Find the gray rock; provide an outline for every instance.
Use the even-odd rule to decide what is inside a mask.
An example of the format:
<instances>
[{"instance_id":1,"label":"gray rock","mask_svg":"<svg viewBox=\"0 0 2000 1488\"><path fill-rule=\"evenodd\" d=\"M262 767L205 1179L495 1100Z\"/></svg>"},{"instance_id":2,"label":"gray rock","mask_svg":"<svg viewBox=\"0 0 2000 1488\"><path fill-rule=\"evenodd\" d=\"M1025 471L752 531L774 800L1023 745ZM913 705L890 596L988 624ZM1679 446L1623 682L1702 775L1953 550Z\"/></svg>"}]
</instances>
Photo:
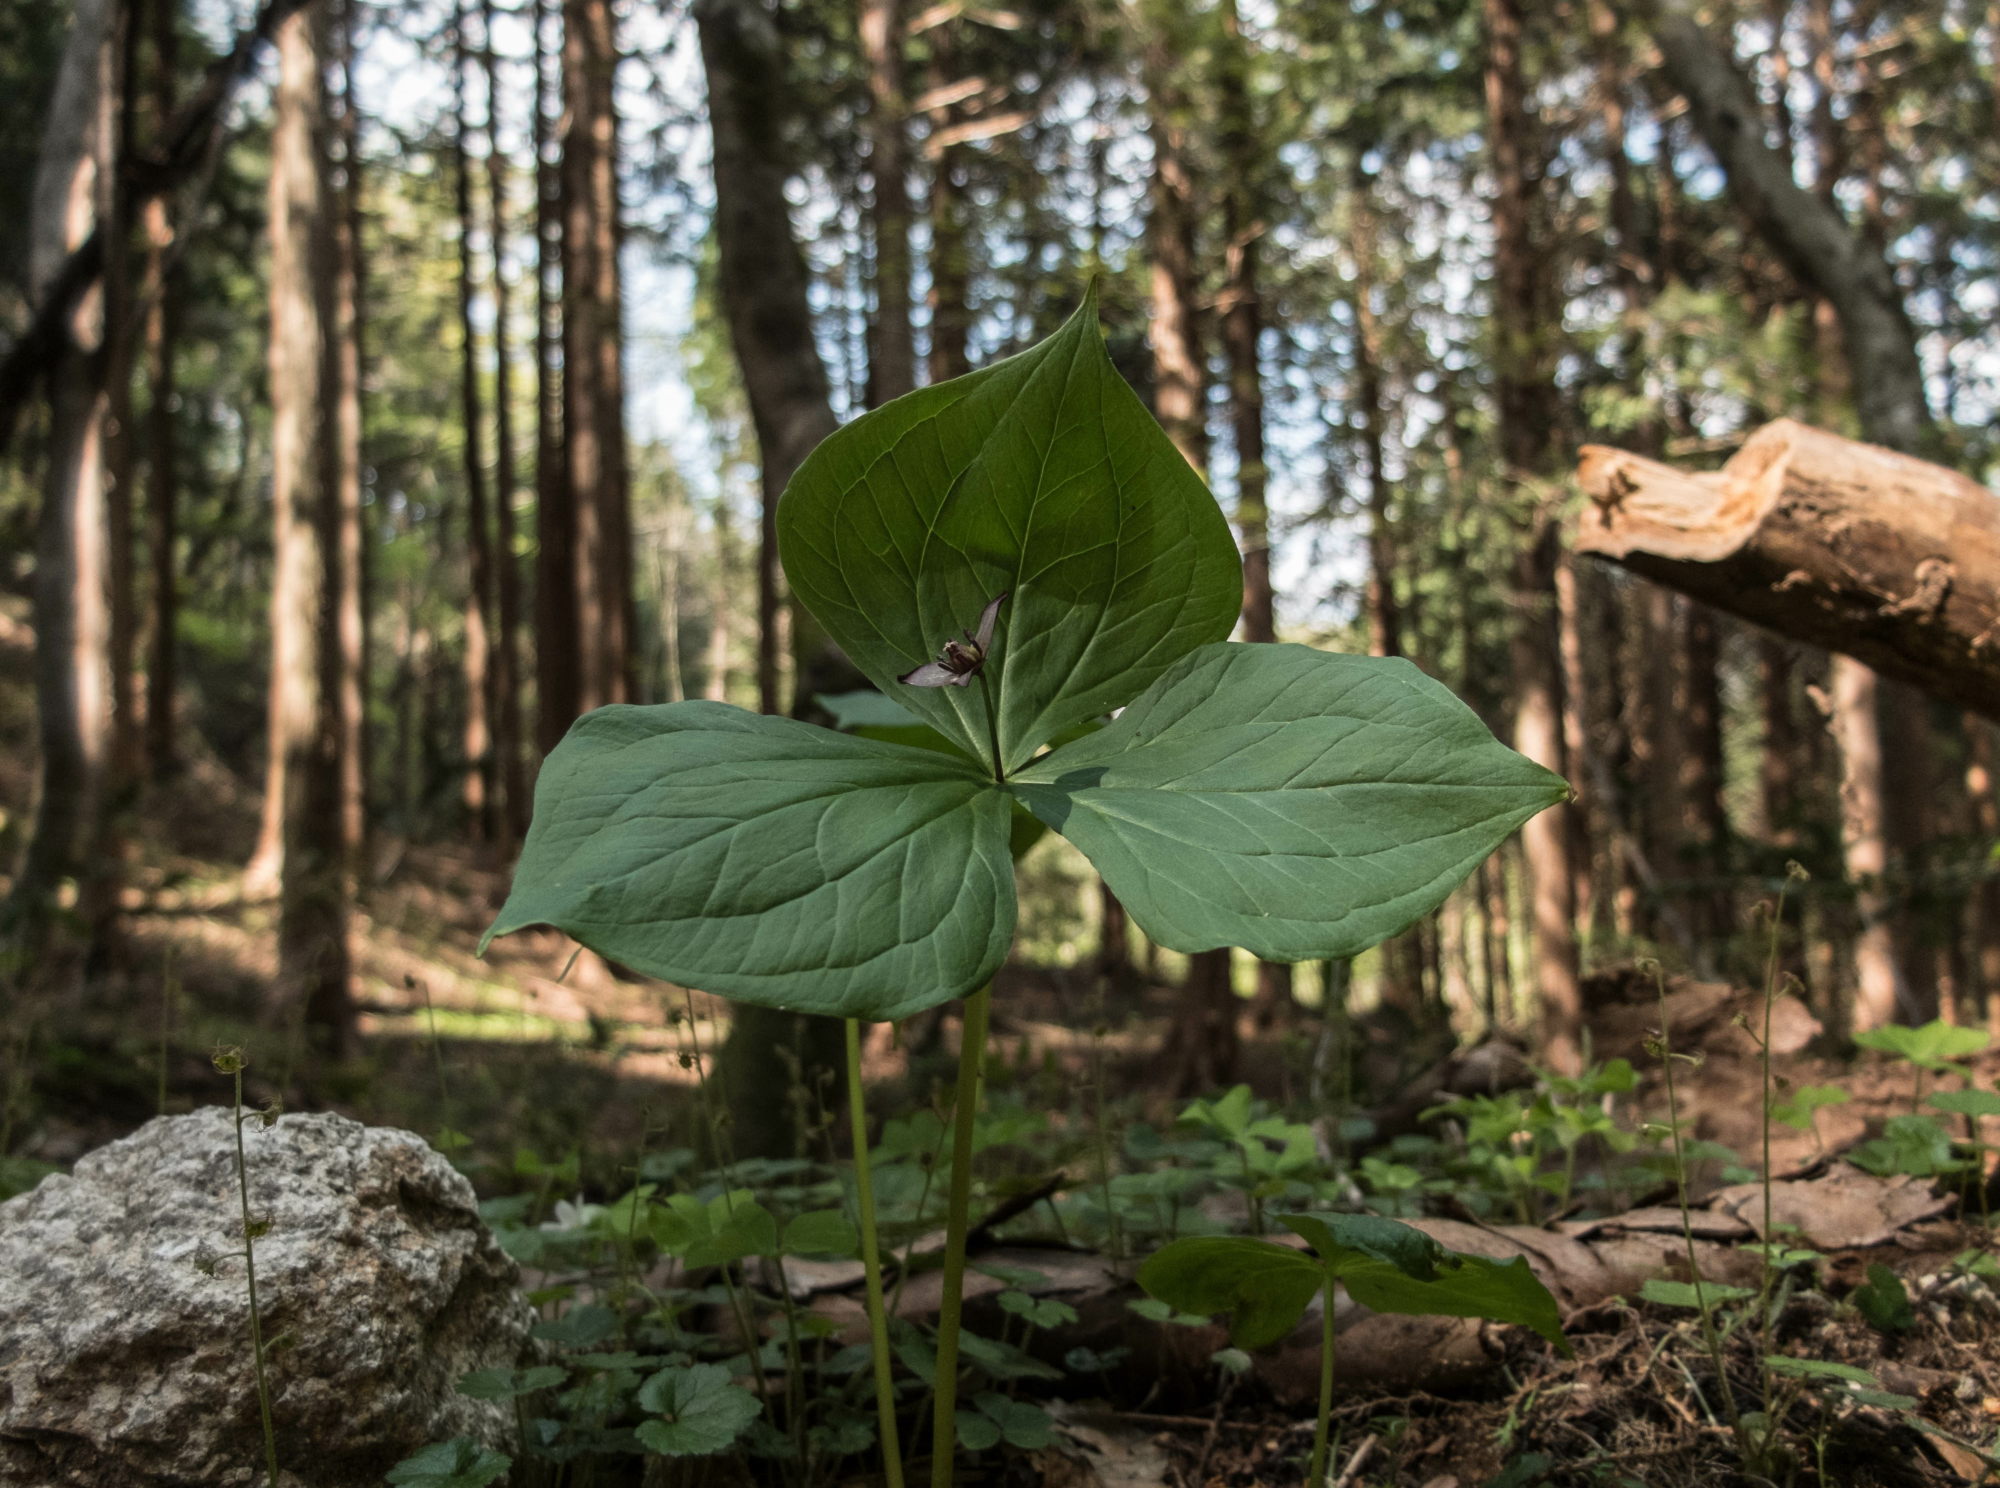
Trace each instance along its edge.
<instances>
[{"instance_id":1,"label":"gray rock","mask_svg":"<svg viewBox=\"0 0 2000 1488\"><path fill-rule=\"evenodd\" d=\"M155 1121L0 1207L0 1483L12 1488L204 1488L263 1483L263 1450L253 1364L231 1111L214 1108ZM528 1357L532 1311L515 1290L515 1268L480 1220L470 1184L418 1137L329 1115L286 1115L269 1128L253 1117L244 1126L252 1219L268 1225L253 1250L281 1468L287 1482L312 1488L379 1485L387 1468L424 1444L465 1434L504 1449L513 1428L511 1407L456 1395L454 1382L471 1369L514 1366Z\"/></svg>"}]
</instances>

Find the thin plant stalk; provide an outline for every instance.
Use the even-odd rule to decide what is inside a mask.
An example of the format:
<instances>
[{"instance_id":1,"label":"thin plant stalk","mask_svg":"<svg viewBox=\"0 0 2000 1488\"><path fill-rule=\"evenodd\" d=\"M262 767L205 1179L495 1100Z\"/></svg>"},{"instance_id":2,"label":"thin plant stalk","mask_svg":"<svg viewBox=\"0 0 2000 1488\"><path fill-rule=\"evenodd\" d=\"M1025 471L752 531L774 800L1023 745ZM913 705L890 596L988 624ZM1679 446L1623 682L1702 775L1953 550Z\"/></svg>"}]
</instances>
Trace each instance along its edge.
<instances>
[{"instance_id":1,"label":"thin plant stalk","mask_svg":"<svg viewBox=\"0 0 2000 1488\"><path fill-rule=\"evenodd\" d=\"M937 1342L931 1488L952 1488L954 1473L955 1426L959 1340L969 1218L971 1169L982 1060L988 1022L990 985L966 998L953 1128L952 1160Z\"/></svg>"},{"instance_id":2,"label":"thin plant stalk","mask_svg":"<svg viewBox=\"0 0 2000 1488\"><path fill-rule=\"evenodd\" d=\"M1744 1430L1726 1368L1726 1360L1698 1262L1693 1236L1684 1152L1673 1067L1674 1060L1664 979L1656 965L1654 970L1661 1020L1659 1048L1669 1109L1669 1133L1674 1155L1678 1206L1681 1217L1685 1252L1704 1338L1732 1430L1742 1442Z\"/></svg>"},{"instance_id":3,"label":"thin plant stalk","mask_svg":"<svg viewBox=\"0 0 2000 1488\"><path fill-rule=\"evenodd\" d=\"M1328 1457L1336 1351L1334 1284L1330 1269L1323 1283L1322 1301L1323 1305L1319 1391L1314 1441L1307 1479L1309 1488L1324 1488Z\"/></svg>"},{"instance_id":4,"label":"thin plant stalk","mask_svg":"<svg viewBox=\"0 0 2000 1488\"><path fill-rule=\"evenodd\" d=\"M711 1128L719 1133L716 1152L722 1170L725 1213L733 1215L733 1148L726 1123L718 1121L711 1102L696 1022L692 991L684 988L690 1050L697 1079L698 1105ZM721 1274L730 1309L742 1334L757 1394L774 1427L776 1423L771 1391L763 1366L761 1341L750 1306L736 1285L732 1269L724 1265Z\"/></svg>"},{"instance_id":5,"label":"thin plant stalk","mask_svg":"<svg viewBox=\"0 0 2000 1488\"><path fill-rule=\"evenodd\" d=\"M986 671L982 669L978 675L987 718L993 769L996 781L1005 781L1005 774L1002 758L995 701Z\"/></svg>"},{"instance_id":6,"label":"thin plant stalk","mask_svg":"<svg viewBox=\"0 0 2000 1488\"><path fill-rule=\"evenodd\" d=\"M861 1069L859 1020L845 1019L847 1080L853 1143L853 1165L866 1288L866 1308L870 1328L874 1386L886 1488L903 1488L903 1476L876 1215L867 1117Z\"/></svg>"},{"instance_id":7,"label":"thin plant stalk","mask_svg":"<svg viewBox=\"0 0 2000 1488\"><path fill-rule=\"evenodd\" d=\"M1758 1302L1761 1326L1761 1357L1767 1359L1774 1352L1771 1298L1776 1276L1771 1249L1776 1242L1773 1227L1772 1118L1774 1090L1772 1059L1773 1010L1778 993L1784 907L1792 879L1805 871L1791 862L1772 911L1760 1047L1761 1108L1761 1142L1762 1262ZM1767 1402L1771 1393L1770 1370L1765 1366L1764 1394Z\"/></svg>"},{"instance_id":8,"label":"thin plant stalk","mask_svg":"<svg viewBox=\"0 0 2000 1488\"><path fill-rule=\"evenodd\" d=\"M234 1077L233 1118L242 1231L245 1243L246 1285L256 1390L259 1404L268 1488L280 1488L275 1434L254 1268L254 1235L247 1185L247 1165L243 1132L243 1060L240 1052L228 1051L218 1057L217 1064Z\"/></svg>"}]
</instances>

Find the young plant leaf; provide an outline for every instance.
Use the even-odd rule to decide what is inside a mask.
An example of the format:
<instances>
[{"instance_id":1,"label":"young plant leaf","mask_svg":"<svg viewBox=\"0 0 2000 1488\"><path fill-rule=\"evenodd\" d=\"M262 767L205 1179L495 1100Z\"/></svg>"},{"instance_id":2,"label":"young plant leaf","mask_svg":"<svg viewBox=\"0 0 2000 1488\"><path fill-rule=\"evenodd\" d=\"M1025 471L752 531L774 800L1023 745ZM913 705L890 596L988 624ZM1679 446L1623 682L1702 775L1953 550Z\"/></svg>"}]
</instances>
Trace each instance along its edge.
<instances>
[{"instance_id":1,"label":"young plant leaf","mask_svg":"<svg viewBox=\"0 0 2000 1488\"><path fill-rule=\"evenodd\" d=\"M1850 1098L1848 1092L1839 1087L1823 1085L1807 1085L1794 1090L1786 1100L1774 1103L1771 1108L1772 1117L1792 1128L1803 1131L1812 1129L1817 1109L1846 1103Z\"/></svg>"},{"instance_id":2,"label":"young plant leaf","mask_svg":"<svg viewBox=\"0 0 2000 1488\"><path fill-rule=\"evenodd\" d=\"M1928 1097L1928 1105L1951 1113L1977 1117L2000 1115L2000 1094L1993 1091L1974 1088L1935 1092Z\"/></svg>"},{"instance_id":3,"label":"young plant leaf","mask_svg":"<svg viewBox=\"0 0 2000 1488\"><path fill-rule=\"evenodd\" d=\"M386 1481L398 1488L483 1488L505 1476L512 1466L512 1459L469 1438L461 1437L426 1447L391 1467L386 1474Z\"/></svg>"},{"instance_id":4,"label":"young plant leaf","mask_svg":"<svg viewBox=\"0 0 2000 1488\"><path fill-rule=\"evenodd\" d=\"M805 1212L793 1217L785 1227L781 1253L787 1255L836 1255L850 1258L859 1247L859 1238L852 1222L839 1210Z\"/></svg>"},{"instance_id":5,"label":"young plant leaf","mask_svg":"<svg viewBox=\"0 0 2000 1488\"><path fill-rule=\"evenodd\" d=\"M1756 1295L1752 1289L1708 1281L1693 1283L1663 1278L1651 1278L1643 1284L1640 1293L1642 1300L1659 1305L1696 1309L1744 1299Z\"/></svg>"},{"instance_id":6,"label":"young plant leaf","mask_svg":"<svg viewBox=\"0 0 2000 1488\"><path fill-rule=\"evenodd\" d=\"M731 1383L728 1369L717 1363L665 1368L647 1379L638 1392L638 1405L656 1418L642 1422L636 1430L637 1441L651 1453L669 1456L708 1456L728 1448L760 1414L759 1402L751 1393Z\"/></svg>"},{"instance_id":7,"label":"young plant leaf","mask_svg":"<svg viewBox=\"0 0 2000 1488\"><path fill-rule=\"evenodd\" d=\"M1954 1151L1951 1137L1935 1119L1918 1115L1902 1115L1888 1119L1882 1136L1862 1143L1847 1154L1850 1161L1864 1170L1878 1176L1907 1175L1929 1177L1953 1172L1965 1164Z\"/></svg>"},{"instance_id":8,"label":"young plant leaf","mask_svg":"<svg viewBox=\"0 0 2000 1488\"><path fill-rule=\"evenodd\" d=\"M1857 1046L1898 1055L1931 1071L1942 1073L1950 1068L1950 1061L1966 1058L1984 1050L1991 1038L1986 1030L1947 1024L1938 1019L1918 1027L1895 1025L1855 1033L1853 1037Z\"/></svg>"},{"instance_id":9,"label":"young plant leaf","mask_svg":"<svg viewBox=\"0 0 2000 1488\"><path fill-rule=\"evenodd\" d=\"M898 682L975 624L994 597L1006 591L984 675L995 703L1002 760L1010 772L1061 729L1122 707L1190 648L1228 635L1241 606L1241 568L1232 536L1215 500L1109 362L1099 330L1094 295L1047 341L979 372L920 390L853 421L823 442L803 464L781 499L777 518L781 558L793 591L875 685L982 761L990 756L986 686L910 687Z\"/></svg>"},{"instance_id":10,"label":"young plant leaf","mask_svg":"<svg viewBox=\"0 0 2000 1488\"><path fill-rule=\"evenodd\" d=\"M1849 1298L1869 1324L1879 1332L1888 1333L1907 1331L1915 1327L1916 1317L1903 1282L1893 1271L1879 1263L1871 1263L1867 1269L1865 1282L1852 1291Z\"/></svg>"},{"instance_id":11,"label":"young plant leaf","mask_svg":"<svg viewBox=\"0 0 2000 1488\"><path fill-rule=\"evenodd\" d=\"M599 953L644 973L752 1003L870 1020L899 1018L978 989L1003 961L1015 922L1014 878L1008 853L1010 802L969 759L880 743L707 701L600 709L579 720L542 767L531 826L510 896L485 939L541 923L559 928Z\"/></svg>"},{"instance_id":12,"label":"young plant leaf","mask_svg":"<svg viewBox=\"0 0 2000 1488\"><path fill-rule=\"evenodd\" d=\"M1139 925L1158 943L1186 953L1233 945L1278 961L1352 956L1395 933L1431 910L1522 822L1566 796L1565 782L1501 745L1470 710L1408 662L1332 654L1294 645L1220 643L1204 647L1177 663L1105 729L1045 754L1008 783L1036 814L1083 850Z\"/></svg>"}]
</instances>

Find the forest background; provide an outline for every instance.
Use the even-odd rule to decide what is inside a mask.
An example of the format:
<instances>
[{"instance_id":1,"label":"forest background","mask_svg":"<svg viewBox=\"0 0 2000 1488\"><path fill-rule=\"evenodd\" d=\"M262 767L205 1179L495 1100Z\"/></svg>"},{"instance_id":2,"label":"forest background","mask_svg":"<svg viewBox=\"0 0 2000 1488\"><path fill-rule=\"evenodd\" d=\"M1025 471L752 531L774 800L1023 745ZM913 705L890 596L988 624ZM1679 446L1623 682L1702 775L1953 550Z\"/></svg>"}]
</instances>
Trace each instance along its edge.
<instances>
[{"instance_id":1,"label":"forest background","mask_svg":"<svg viewBox=\"0 0 2000 1488\"><path fill-rule=\"evenodd\" d=\"M1575 788L1425 922L1352 967L1263 965L1227 950L1186 959L1147 945L1075 854L1051 838L1024 865L1023 977L1084 1025L1112 994L1154 991L1166 1090L1205 1091L1244 1072L1243 1029L1288 1030L1337 1005L1418 1048L1503 1029L1559 1070L1588 1053L1588 978L1650 955L1698 977L1756 977L1763 935L1750 913L1803 865L1781 954L1829 1034L1936 1017L2000 1027L2000 749L1991 723L1567 550L1576 450L1592 440L1706 467L1770 418L1796 416L1989 477L1999 432L2000 8L1958 0L1763 0L1683 15L1651 0L936 4L459 0L455 5L273 0L254 12L168 0L20 0L0 14L0 862L6 862L7 1149L42 1145L65 1077L49 1050L84 1047L97 1105L149 1112L154 1048L249 1026L319 1100L347 1099L340 1060L445 1008L464 1037L637 1039L662 1004L549 936L469 960L527 823L537 762L583 710L702 696L828 721L824 701L861 685L788 598L771 534L775 499L806 452L847 417L1033 344L1097 284L1112 356L1231 514L1246 564L1241 635L1412 658ZM822 1033L749 1009L729 1029L740 1150L786 1151L797 1126L769 1083L823 1062ZM1736 121L1683 99L1701 78L1742 85Z\"/></svg>"}]
</instances>

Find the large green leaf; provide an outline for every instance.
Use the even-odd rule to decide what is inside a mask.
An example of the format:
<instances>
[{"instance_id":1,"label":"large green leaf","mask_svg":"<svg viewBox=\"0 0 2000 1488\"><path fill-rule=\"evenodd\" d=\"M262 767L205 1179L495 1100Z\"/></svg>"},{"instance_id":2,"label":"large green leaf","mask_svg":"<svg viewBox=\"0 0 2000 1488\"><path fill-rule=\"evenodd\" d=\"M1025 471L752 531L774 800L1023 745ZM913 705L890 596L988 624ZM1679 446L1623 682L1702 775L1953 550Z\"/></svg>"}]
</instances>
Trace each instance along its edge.
<instances>
[{"instance_id":1,"label":"large green leaf","mask_svg":"<svg viewBox=\"0 0 2000 1488\"><path fill-rule=\"evenodd\" d=\"M1318 1214L1281 1214L1274 1218L1305 1240L1337 1279L1370 1266L1388 1266L1419 1282L1435 1281L1439 1266L1450 1253L1437 1241L1422 1231L1399 1221L1370 1214L1330 1213Z\"/></svg>"},{"instance_id":2,"label":"large green leaf","mask_svg":"<svg viewBox=\"0 0 2000 1488\"><path fill-rule=\"evenodd\" d=\"M1294 645L1220 643L1203 647L1176 664L1106 728L1043 756L1009 782L1030 809L1083 850L1148 936L1186 953L1233 944L1278 961L1351 956L1393 934L1432 909L1523 821L1566 797L1565 782L1498 743L1470 710L1407 661L1338 655Z\"/></svg>"},{"instance_id":3,"label":"large green leaf","mask_svg":"<svg viewBox=\"0 0 2000 1488\"><path fill-rule=\"evenodd\" d=\"M1060 730L1119 708L1194 646L1227 636L1241 607L1241 569L1227 524L1212 496L1111 365L1090 298L1054 336L1016 357L896 400L835 432L803 462L777 511L780 552L791 588L874 684L981 760L990 760L987 684L996 698L1001 755L1010 772ZM967 687L913 687L897 681L975 623L990 599L1008 592L983 680Z\"/></svg>"},{"instance_id":4,"label":"large green leaf","mask_svg":"<svg viewBox=\"0 0 2000 1488\"><path fill-rule=\"evenodd\" d=\"M1230 1340L1241 1348L1260 1348L1279 1341L1291 1332L1326 1281L1323 1265L1303 1253L1262 1240L1239 1236L1188 1237L1173 1241L1143 1262L1136 1278L1149 1295L1185 1313L1202 1316L1231 1312Z\"/></svg>"},{"instance_id":5,"label":"large green leaf","mask_svg":"<svg viewBox=\"0 0 2000 1488\"><path fill-rule=\"evenodd\" d=\"M877 1019L898 1018L977 989L1003 961L1016 920L1007 799L970 760L849 736L708 701L663 706L602 708L579 720L545 762L537 788L534 817L509 898L485 939L536 924L554 925L603 955L647 974L752 1003L825 1014Z\"/></svg>"},{"instance_id":6,"label":"large green leaf","mask_svg":"<svg viewBox=\"0 0 2000 1488\"><path fill-rule=\"evenodd\" d=\"M1262 1240L1243 1237L1198 1237L1174 1241L1142 1264L1137 1279L1148 1294L1182 1311L1198 1315L1231 1312L1231 1341L1246 1349L1264 1346L1288 1336L1329 1277L1344 1286L1355 1301L1378 1312L1430 1316L1472 1317L1529 1327L1568 1353L1554 1299L1519 1256L1505 1263L1450 1250L1411 1225L1372 1215L1325 1213L1276 1216L1314 1248L1311 1256Z\"/></svg>"}]
</instances>

